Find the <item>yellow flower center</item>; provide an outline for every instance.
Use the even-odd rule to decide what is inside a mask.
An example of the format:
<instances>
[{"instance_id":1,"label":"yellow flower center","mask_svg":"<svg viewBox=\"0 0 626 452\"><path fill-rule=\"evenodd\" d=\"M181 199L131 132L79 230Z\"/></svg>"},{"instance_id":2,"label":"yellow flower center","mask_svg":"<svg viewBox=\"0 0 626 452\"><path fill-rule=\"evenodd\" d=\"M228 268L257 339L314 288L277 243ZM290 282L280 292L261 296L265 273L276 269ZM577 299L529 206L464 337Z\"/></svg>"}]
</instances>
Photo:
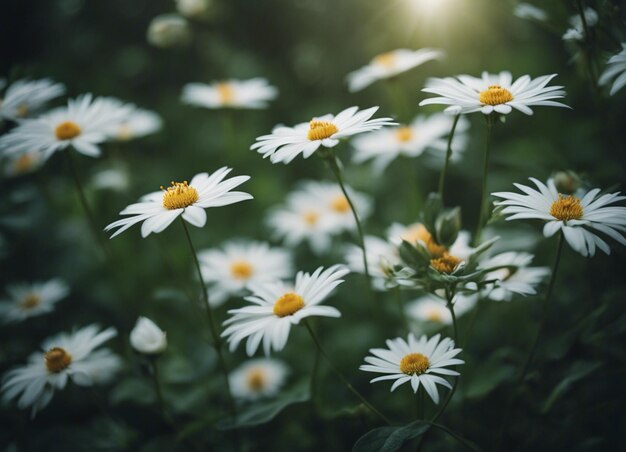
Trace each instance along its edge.
<instances>
[{"instance_id":1,"label":"yellow flower center","mask_svg":"<svg viewBox=\"0 0 626 452\"><path fill-rule=\"evenodd\" d=\"M223 104L231 104L233 101L235 96L235 92L231 84L226 82L221 82L216 85L216 88L220 102Z\"/></svg>"},{"instance_id":2,"label":"yellow flower center","mask_svg":"<svg viewBox=\"0 0 626 452\"><path fill-rule=\"evenodd\" d=\"M416 242L420 241L424 243L429 253L432 257L440 257L447 251L445 247L437 243L424 225L419 224L409 228L401 237L404 240L414 245Z\"/></svg>"},{"instance_id":3,"label":"yellow flower center","mask_svg":"<svg viewBox=\"0 0 626 452\"><path fill-rule=\"evenodd\" d=\"M27 294L19 303L19 307L24 310L28 310L32 309L36 307L40 304L41 300L41 299L38 295L34 294Z\"/></svg>"},{"instance_id":4,"label":"yellow flower center","mask_svg":"<svg viewBox=\"0 0 626 452\"><path fill-rule=\"evenodd\" d=\"M426 372L430 365L429 359L424 355L420 353L410 353L402 358L400 362L400 370L404 373L408 375L420 375Z\"/></svg>"},{"instance_id":5,"label":"yellow flower center","mask_svg":"<svg viewBox=\"0 0 626 452\"><path fill-rule=\"evenodd\" d=\"M427 311L426 315L426 319L429 321L438 323L442 323L443 321L443 316L441 310L434 307L432 307Z\"/></svg>"},{"instance_id":6,"label":"yellow flower center","mask_svg":"<svg viewBox=\"0 0 626 452\"><path fill-rule=\"evenodd\" d=\"M196 202L199 198L197 190L193 187L188 185L188 181L180 182L171 181L171 186L166 189L162 186L160 188L164 190L162 203L165 208L169 210L173 210L187 207Z\"/></svg>"},{"instance_id":7,"label":"yellow flower center","mask_svg":"<svg viewBox=\"0 0 626 452\"><path fill-rule=\"evenodd\" d=\"M62 348L58 347L54 347L44 354L45 365L49 372L54 373L58 373L65 369L70 365L72 361L72 357L67 351Z\"/></svg>"},{"instance_id":8,"label":"yellow flower center","mask_svg":"<svg viewBox=\"0 0 626 452\"><path fill-rule=\"evenodd\" d=\"M565 196L559 193L558 199L551 204L550 213L554 218L563 221L573 220L582 218L583 214L583 210L580 199L571 195Z\"/></svg>"},{"instance_id":9,"label":"yellow flower center","mask_svg":"<svg viewBox=\"0 0 626 452\"><path fill-rule=\"evenodd\" d=\"M248 262L244 261L236 261L231 264L230 269L232 276L236 279L240 279L245 280L250 278L253 273L253 268Z\"/></svg>"},{"instance_id":10,"label":"yellow flower center","mask_svg":"<svg viewBox=\"0 0 626 452\"><path fill-rule=\"evenodd\" d=\"M303 219L306 224L310 226L314 226L318 221L319 219L319 215L317 212L313 211L308 211L303 214Z\"/></svg>"},{"instance_id":11,"label":"yellow flower center","mask_svg":"<svg viewBox=\"0 0 626 452\"><path fill-rule=\"evenodd\" d=\"M249 371L246 379L249 389L255 392L261 391L265 386L266 380L265 376L265 372L261 369L254 369Z\"/></svg>"},{"instance_id":12,"label":"yellow flower center","mask_svg":"<svg viewBox=\"0 0 626 452\"><path fill-rule=\"evenodd\" d=\"M430 264L431 266L441 273L452 273L457 267L461 263L461 259L458 258L448 253L444 253L440 258L431 259Z\"/></svg>"},{"instance_id":13,"label":"yellow flower center","mask_svg":"<svg viewBox=\"0 0 626 452\"><path fill-rule=\"evenodd\" d=\"M29 109L27 104L20 104L16 109L16 116L19 117L23 118L27 116L29 112Z\"/></svg>"},{"instance_id":14,"label":"yellow flower center","mask_svg":"<svg viewBox=\"0 0 626 452\"><path fill-rule=\"evenodd\" d=\"M338 196L332 200L330 206L332 210L338 213L345 213L349 211L350 210L350 206L348 201L346 197L342 195L341 195L339 196Z\"/></svg>"},{"instance_id":15,"label":"yellow flower center","mask_svg":"<svg viewBox=\"0 0 626 452\"><path fill-rule=\"evenodd\" d=\"M309 130L307 134L307 139L311 141L322 140L328 138L334 134L338 132L338 129L332 122L315 120L314 119L310 121L310 126Z\"/></svg>"},{"instance_id":16,"label":"yellow flower center","mask_svg":"<svg viewBox=\"0 0 626 452\"><path fill-rule=\"evenodd\" d=\"M381 66L386 68L390 68L394 66L396 61L395 53L391 52L388 52L375 56L372 61L376 65Z\"/></svg>"},{"instance_id":17,"label":"yellow flower center","mask_svg":"<svg viewBox=\"0 0 626 452\"><path fill-rule=\"evenodd\" d=\"M35 165L37 160L35 158L31 153L25 153L15 160L13 169L16 174L22 174L27 172Z\"/></svg>"},{"instance_id":18,"label":"yellow flower center","mask_svg":"<svg viewBox=\"0 0 626 452\"><path fill-rule=\"evenodd\" d=\"M404 126L406 127L400 127L395 130L395 134L396 138L399 142L406 142L410 141L413 137L413 131L410 127Z\"/></svg>"},{"instance_id":19,"label":"yellow flower center","mask_svg":"<svg viewBox=\"0 0 626 452\"><path fill-rule=\"evenodd\" d=\"M65 121L57 126L55 130L55 134L58 140L70 140L81 134L81 129L75 122L69 121Z\"/></svg>"},{"instance_id":20,"label":"yellow flower center","mask_svg":"<svg viewBox=\"0 0 626 452\"><path fill-rule=\"evenodd\" d=\"M513 100L513 95L507 89L503 88L499 85L490 85L487 90L481 92L479 96L479 101L483 104L494 105L498 105L503 104L509 102Z\"/></svg>"},{"instance_id":21,"label":"yellow flower center","mask_svg":"<svg viewBox=\"0 0 626 452\"><path fill-rule=\"evenodd\" d=\"M287 316L292 315L304 307L305 305L304 301L301 296L293 292L289 292L280 297L275 303L273 309L273 313L277 316L281 318Z\"/></svg>"}]
</instances>

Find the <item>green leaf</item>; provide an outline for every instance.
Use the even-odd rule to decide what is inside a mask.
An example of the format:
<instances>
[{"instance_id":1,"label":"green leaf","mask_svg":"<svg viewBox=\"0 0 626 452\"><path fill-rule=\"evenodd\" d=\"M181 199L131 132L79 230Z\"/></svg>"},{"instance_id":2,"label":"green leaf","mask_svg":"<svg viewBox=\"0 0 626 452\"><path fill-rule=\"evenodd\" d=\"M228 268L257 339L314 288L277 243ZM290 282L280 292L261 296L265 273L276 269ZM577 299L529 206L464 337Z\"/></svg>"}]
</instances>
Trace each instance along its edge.
<instances>
[{"instance_id":1,"label":"green leaf","mask_svg":"<svg viewBox=\"0 0 626 452\"><path fill-rule=\"evenodd\" d=\"M134 403L141 405L148 405L152 404L156 401L156 397L150 381L146 379L136 378L128 378L117 384L110 394L110 402L115 405L127 402Z\"/></svg>"},{"instance_id":2,"label":"green leaf","mask_svg":"<svg viewBox=\"0 0 626 452\"><path fill-rule=\"evenodd\" d=\"M284 392L277 398L267 401L257 403L249 406L244 410L240 410L235 423L232 418L224 419L217 423L216 427L221 430L226 430L259 425L269 422L290 405L307 401L310 399L310 381L304 380L289 390Z\"/></svg>"},{"instance_id":3,"label":"green leaf","mask_svg":"<svg viewBox=\"0 0 626 452\"><path fill-rule=\"evenodd\" d=\"M382 427L374 429L367 433L357 440L352 449L353 452L393 452L399 450L406 441L417 438L429 430L431 425L423 421L419 420L411 423L405 426L393 427Z\"/></svg>"},{"instance_id":4,"label":"green leaf","mask_svg":"<svg viewBox=\"0 0 626 452\"><path fill-rule=\"evenodd\" d=\"M545 402L541 410L543 414L549 412L555 402L571 388L573 384L589 375L602 366L602 362L595 362L579 361L574 363L573 363L568 372L568 376L561 381L553 390Z\"/></svg>"},{"instance_id":5,"label":"green leaf","mask_svg":"<svg viewBox=\"0 0 626 452\"><path fill-rule=\"evenodd\" d=\"M480 398L486 396L504 382L512 378L515 374L515 367L504 364L499 360L485 363L473 374L465 392L466 398Z\"/></svg>"}]
</instances>

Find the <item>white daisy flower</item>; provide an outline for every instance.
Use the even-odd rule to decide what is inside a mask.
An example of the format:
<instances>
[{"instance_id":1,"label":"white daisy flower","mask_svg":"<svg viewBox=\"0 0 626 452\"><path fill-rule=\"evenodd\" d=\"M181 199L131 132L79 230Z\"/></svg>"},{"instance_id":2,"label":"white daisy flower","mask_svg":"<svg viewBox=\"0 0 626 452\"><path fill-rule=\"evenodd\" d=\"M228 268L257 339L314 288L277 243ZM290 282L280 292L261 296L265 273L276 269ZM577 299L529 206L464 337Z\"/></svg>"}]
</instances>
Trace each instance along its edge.
<instances>
[{"instance_id":1,"label":"white daisy flower","mask_svg":"<svg viewBox=\"0 0 626 452\"><path fill-rule=\"evenodd\" d=\"M570 17L569 21L570 27L561 38L566 41L582 41L585 39L584 32L584 26L580 15L577 14ZM593 9L589 7L584 9L584 14L587 27L594 27L598 22L599 18L597 12Z\"/></svg>"},{"instance_id":2,"label":"white daisy flower","mask_svg":"<svg viewBox=\"0 0 626 452\"><path fill-rule=\"evenodd\" d=\"M129 339L131 345L137 352L150 355L162 353L167 347L167 334L159 328L154 322L146 317L139 317L135 326L131 331Z\"/></svg>"},{"instance_id":3,"label":"white daisy flower","mask_svg":"<svg viewBox=\"0 0 626 452\"><path fill-rule=\"evenodd\" d=\"M479 111L486 115L494 112L507 115L514 108L528 115L534 114L530 106L542 106L569 107L552 99L561 99L566 95L561 86L546 86L558 74L544 75L533 80L527 75L523 75L513 82L511 72L503 71L498 74L490 74L483 71L482 78L478 78L466 75L460 75L456 77L434 78L428 80L425 88L421 91L441 96L422 100L420 106L435 104L450 105L444 111L448 113L465 114Z\"/></svg>"},{"instance_id":4,"label":"white daisy flower","mask_svg":"<svg viewBox=\"0 0 626 452\"><path fill-rule=\"evenodd\" d=\"M370 63L363 67L347 75L346 79L348 83L349 91L354 92L359 91L370 85L376 81L393 77L423 64L432 60L441 59L446 55L443 51L435 49L424 48L419 50L401 49L395 50L378 55L372 59Z\"/></svg>"},{"instance_id":5,"label":"white daisy flower","mask_svg":"<svg viewBox=\"0 0 626 452\"><path fill-rule=\"evenodd\" d=\"M153 192L142 197L139 203L132 204L121 211L120 215L130 216L114 222L106 226L105 231L119 228L111 237L115 237L135 224L142 222L141 232L143 239L151 233L159 233L168 227L177 217L182 215L183 220L197 227L203 227L207 220L205 209L212 207L221 207L253 198L249 193L230 190L249 180L250 176L238 176L224 180L232 168L222 167L210 175L206 172L195 175L190 182L172 182L170 187L166 189L162 187L162 191Z\"/></svg>"},{"instance_id":6,"label":"white daisy flower","mask_svg":"<svg viewBox=\"0 0 626 452\"><path fill-rule=\"evenodd\" d=\"M527 3L518 3L513 10L513 14L517 17L522 19L531 20L535 20L541 22L545 22L548 18L546 11L531 4Z\"/></svg>"},{"instance_id":7,"label":"white daisy flower","mask_svg":"<svg viewBox=\"0 0 626 452\"><path fill-rule=\"evenodd\" d=\"M206 17L211 10L213 0L175 0L176 4L177 11L182 15L189 18L200 19Z\"/></svg>"},{"instance_id":8,"label":"white daisy flower","mask_svg":"<svg viewBox=\"0 0 626 452\"><path fill-rule=\"evenodd\" d=\"M169 48L182 47L188 45L192 39L192 33L188 21L184 18L176 14L162 14L153 18L148 27L146 36L149 44L159 48Z\"/></svg>"},{"instance_id":9,"label":"white daisy flower","mask_svg":"<svg viewBox=\"0 0 626 452\"><path fill-rule=\"evenodd\" d=\"M584 39L584 30L582 29L570 28L566 30L566 31L562 36L562 40L567 41L583 41Z\"/></svg>"},{"instance_id":10,"label":"white daisy flower","mask_svg":"<svg viewBox=\"0 0 626 452\"><path fill-rule=\"evenodd\" d=\"M130 187L130 175L127 169L122 166L114 166L100 170L94 174L91 180L91 186L96 189L101 190L111 190L120 192L124 192Z\"/></svg>"},{"instance_id":11,"label":"white daisy flower","mask_svg":"<svg viewBox=\"0 0 626 452\"><path fill-rule=\"evenodd\" d=\"M266 281L272 281L290 277L293 271L290 251L280 248L271 248L269 243L239 240L225 243L221 249L214 249L199 251L198 256L204 281L209 287L210 301L213 306L218 306L224 303L230 296L241 296L248 284Z\"/></svg>"},{"instance_id":12,"label":"white daisy flower","mask_svg":"<svg viewBox=\"0 0 626 452\"><path fill-rule=\"evenodd\" d=\"M95 350L99 346L118 334L115 329L111 328L101 331L97 325L91 325L69 334L63 333L46 340L42 345L42 352L36 352L30 356L26 365L9 371L4 377L2 386L3 400L18 398L18 406L21 410L32 406L32 416L49 404L55 391L64 389L69 379L79 386L88 386L107 383L121 366L121 359L107 349Z\"/></svg>"},{"instance_id":13,"label":"white daisy flower","mask_svg":"<svg viewBox=\"0 0 626 452\"><path fill-rule=\"evenodd\" d=\"M598 80L599 85L608 85L613 81L610 91L610 95L613 95L626 85L626 43L622 43L622 50L618 53L610 58L607 63L607 67Z\"/></svg>"},{"instance_id":14,"label":"white daisy flower","mask_svg":"<svg viewBox=\"0 0 626 452\"><path fill-rule=\"evenodd\" d=\"M250 284L249 288L253 294L245 299L254 305L228 311L233 316L224 322L226 328L222 333L222 337L226 337L230 345L230 352L234 351L242 340L247 338L246 351L249 357L254 354L262 341L265 354L269 355L271 350L280 351L285 347L291 327L309 316L340 317L340 312L334 307L319 305L338 285L345 281L341 279L350 272L345 266L335 265L326 269L319 267L311 274L298 271L294 286L289 286L280 281Z\"/></svg>"},{"instance_id":15,"label":"white daisy flower","mask_svg":"<svg viewBox=\"0 0 626 452\"><path fill-rule=\"evenodd\" d=\"M301 123L293 127L276 126L270 135L259 136L250 148L263 155L263 159L269 156L272 163L282 162L287 164L300 154L305 158L309 158L320 146L331 148L337 145L341 139L357 134L379 129L384 126L395 125L391 118L384 118L370 119L380 107L373 107L359 112L358 107L351 107L344 110L335 116L331 114L313 118L309 123Z\"/></svg>"},{"instance_id":16,"label":"white daisy flower","mask_svg":"<svg viewBox=\"0 0 626 452\"><path fill-rule=\"evenodd\" d=\"M154 112L142 109L131 103L126 103L118 99L110 97L106 97L101 100L103 106L103 110L108 110L119 118L117 122L113 124L108 132L109 138L119 141L128 141L154 133L160 130L163 122L160 116Z\"/></svg>"},{"instance_id":17,"label":"white daisy flower","mask_svg":"<svg viewBox=\"0 0 626 452\"><path fill-rule=\"evenodd\" d=\"M626 199L618 193L606 194L598 196L600 189L596 188L588 192L582 197L561 194L557 191L553 179L549 179L546 185L534 178L529 178L539 190L519 184L513 184L525 194L506 192L491 193L493 196L504 199L494 204L503 207L502 214L509 215L506 220L527 219L539 219L546 222L543 231L545 237L549 237L561 230L566 240L572 248L584 256L594 256L596 247L610 255L610 246L596 233L600 232L612 238L626 246L626 240L623 235L626 231L626 207L608 205Z\"/></svg>"},{"instance_id":18,"label":"white daisy flower","mask_svg":"<svg viewBox=\"0 0 626 452\"><path fill-rule=\"evenodd\" d=\"M451 325L453 320L450 312L446 305L445 300L432 294L428 294L408 303L405 309L408 318L421 323L426 322L430 322L441 325ZM458 318L473 309L476 304L478 299L478 295L471 295L467 296L458 294L454 297L453 303L455 314Z\"/></svg>"},{"instance_id":19,"label":"white daisy flower","mask_svg":"<svg viewBox=\"0 0 626 452\"><path fill-rule=\"evenodd\" d=\"M516 294L525 296L529 295L533 295L537 293L536 288L550 273L549 267L529 267L534 257L530 253L510 251L495 255L486 259L480 263L479 268L487 268L503 266L508 266L511 268L504 268L490 272L485 275L485 280L498 280L497 284L491 288L486 289L485 294L487 298L496 301L511 301Z\"/></svg>"},{"instance_id":20,"label":"white daisy flower","mask_svg":"<svg viewBox=\"0 0 626 452\"><path fill-rule=\"evenodd\" d=\"M388 349L370 349L371 356L364 358L367 364L361 365L359 369L367 372L382 373L386 375L372 379L371 383L384 380L395 380L390 391L409 381L415 394L421 385L436 405L439 401L438 384L451 389L452 387L449 382L439 375L458 376L458 372L445 368L449 366L464 364L463 360L455 358L462 350L454 347L454 341L448 337L441 340L438 334L429 339L424 335L417 339L411 332L406 342L402 337L386 341Z\"/></svg>"},{"instance_id":21,"label":"white daisy flower","mask_svg":"<svg viewBox=\"0 0 626 452\"><path fill-rule=\"evenodd\" d=\"M4 151L9 154L28 152L35 150L41 151L46 159L56 152L71 146L78 152L91 157L98 157L101 153L98 144L107 140L109 130L117 124L123 118L124 110L107 108L107 102L100 98L94 99L89 93L69 101L67 106L54 109L35 119L28 119L21 122L7 134L0 138L0 151Z\"/></svg>"},{"instance_id":22,"label":"white daisy flower","mask_svg":"<svg viewBox=\"0 0 626 452\"><path fill-rule=\"evenodd\" d=\"M69 293L69 287L62 281L58 279L53 279L46 282L27 284L18 284L7 286L6 291L10 298L0 301L0 316L6 322L18 322L30 317L36 316L52 312L57 302L66 297Z\"/></svg>"},{"instance_id":23,"label":"white daisy flower","mask_svg":"<svg viewBox=\"0 0 626 452\"><path fill-rule=\"evenodd\" d=\"M251 109L264 109L268 107L269 102L275 99L278 95L278 90L273 86L264 78L254 78L247 80L241 80L231 79L210 83L212 84L194 83L189 83L183 87L182 101L188 104L213 109L228 108Z\"/></svg>"},{"instance_id":24,"label":"white daisy flower","mask_svg":"<svg viewBox=\"0 0 626 452\"><path fill-rule=\"evenodd\" d=\"M251 401L263 398L273 397L278 394L285 382L288 372L287 366L281 361L268 358L259 358L246 361L237 368L233 370L229 377L231 390L233 395L236 399Z\"/></svg>"},{"instance_id":25,"label":"white daisy flower","mask_svg":"<svg viewBox=\"0 0 626 452\"><path fill-rule=\"evenodd\" d=\"M385 290L385 281L387 278L387 271L392 265L401 264L396 246L384 240L374 236L365 236L366 257L370 274L373 279L373 285L375 289L381 291ZM351 271L358 273L364 274L363 252L361 248L355 245L348 245L345 249L344 258Z\"/></svg>"},{"instance_id":26,"label":"white daisy flower","mask_svg":"<svg viewBox=\"0 0 626 452\"><path fill-rule=\"evenodd\" d=\"M4 174L9 177L16 177L31 173L41 168L45 162L45 160L42 153L38 151L33 151L29 151L7 155L4 162Z\"/></svg>"},{"instance_id":27,"label":"white daisy flower","mask_svg":"<svg viewBox=\"0 0 626 452\"><path fill-rule=\"evenodd\" d=\"M445 153L447 149L447 138L454 120L451 116L443 114L437 114L429 116L420 115L415 118L410 125L383 129L357 137L351 142L356 151L353 157L354 163L361 163L370 159L374 160L374 170L378 173L382 172L396 157L403 156L411 158L420 156L427 150L435 150L438 154ZM469 127L469 121L461 117L456 128L453 144L453 159L457 159L461 149L458 144L467 141L463 134Z\"/></svg>"},{"instance_id":28,"label":"white daisy flower","mask_svg":"<svg viewBox=\"0 0 626 452\"><path fill-rule=\"evenodd\" d=\"M49 101L62 95L65 93L65 85L47 79L33 80L21 79L11 84L0 98L0 119L15 120L19 120L27 117L32 113L38 110ZM3 85L0 85L1 90Z\"/></svg>"}]
</instances>

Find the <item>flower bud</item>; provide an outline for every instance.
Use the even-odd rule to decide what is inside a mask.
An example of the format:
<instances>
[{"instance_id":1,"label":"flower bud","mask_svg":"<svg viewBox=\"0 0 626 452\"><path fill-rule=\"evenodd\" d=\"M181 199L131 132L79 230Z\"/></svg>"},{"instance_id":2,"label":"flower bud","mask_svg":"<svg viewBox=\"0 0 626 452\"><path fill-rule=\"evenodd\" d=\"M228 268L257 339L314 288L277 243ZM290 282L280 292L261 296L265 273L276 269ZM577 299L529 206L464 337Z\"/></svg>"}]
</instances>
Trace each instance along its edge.
<instances>
[{"instance_id":1,"label":"flower bud","mask_svg":"<svg viewBox=\"0 0 626 452\"><path fill-rule=\"evenodd\" d=\"M190 18L195 19L206 18L209 14L212 7L212 0L176 0L176 6L179 13L184 16Z\"/></svg>"},{"instance_id":2,"label":"flower bud","mask_svg":"<svg viewBox=\"0 0 626 452\"><path fill-rule=\"evenodd\" d=\"M439 244L449 248L456 240L461 227L461 214L459 206L442 212L438 217L435 224L436 232L436 239Z\"/></svg>"},{"instance_id":3,"label":"flower bud","mask_svg":"<svg viewBox=\"0 0 626 452\"><path fill-rule=\"evenodd\" d=\"M582 183L580 176L573 171L568 170L566 171L562 171L556 172L553 176L554 182L557 189L559 193L566 194L573 194L581 187Z\"/></svg>"},{"instance_id":4,"label":"flower bud","mask_svg":"<svg viewBox=\"0 0 626 452\"><path fill-rule=\"evenodd\" d=\"M147 354L158 354L162 352L166 349L167 345L166 333L159 328L153 321L145 317L139 317L137 322L130 335L130 343L133 348L140 353Z\"/></svg>"},{"instance_id":5,"label":"flower bud","mask_svg":"<svg viewBox=\"0 0 626 452\"><path fill-rule=\"evenodd\" d=\"M155 17L150 24L147 33L147 39L150 44L156 47L163 48L168 48L182 46L188 44L191 38L191 33L186 20L182 17L174 14L166 14Z\"/></svg>"}]
</instances>

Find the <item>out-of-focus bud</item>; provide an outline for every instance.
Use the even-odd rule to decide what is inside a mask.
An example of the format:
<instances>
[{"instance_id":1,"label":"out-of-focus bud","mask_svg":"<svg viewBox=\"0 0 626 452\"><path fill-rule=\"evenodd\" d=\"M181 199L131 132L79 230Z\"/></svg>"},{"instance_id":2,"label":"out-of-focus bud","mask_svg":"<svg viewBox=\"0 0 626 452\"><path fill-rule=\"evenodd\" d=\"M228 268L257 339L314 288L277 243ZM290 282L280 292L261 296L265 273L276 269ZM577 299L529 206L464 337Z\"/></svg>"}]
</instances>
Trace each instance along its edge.
<instances>
[{"instance_id":1,"label":"out-of-focus bud","mask_svg":"<svg viewBox=\"0 0 626 452\"><path fill-rule=\"evenodd\" d=\"M167 342L166 333L159 328L153 321L145 317L139 317L137 322L130 335L130 341L131 345L137 352L150 355L154 354L158 354L162 352L167 348Z\"/></svg>"},{"instance_id":2,"label":"out-of-focus bud","mask_svg":"<svg viewBox=\"0 0 626 452\"><path fill-rule=\"evenodd\" d=\"M147 33L147 39L150 44L156 47L163 48L168 48L184 46L190 42L191 38L191 32L185 18L175 14L166 14L155 17L150 24Z\"/></svg>"},{"instance_id":3,"label":"out-of-focus bud","mask_svg":"<svg viewBox=\"0 0 626 452\"><path fill-rule=\"evenodd\" d=\"M194 19L198 19L207 18L210 14L212 7L212 0L175 0L177 9L180 14L186 17Z\"/></svg>"},{"instance_id":4,"label":"out-of-focus bud","mask_svg":"<svg viewBox=\"0 0 626 452\"><path fill-rule=\"evenodd\" d=\"M455 207L455 208L444 211L439 216L436 221L436 239L439 244L449 248L456 240L461 227L461 212L459 207Z\"/></svg>"},{"instance_id":5,"label":"out-of-focus bud","mask_svg":"<svg viewBox=\"0 0 626 452\"><path fill-rule=\"evenodd\" d=\"M566 194L572 194L576 192L582 185L582 181L579 175L574 172L570 170L556 172L553 176L554 182L557 189L559 193Z\"/></svg>"},{"instance_id":6,"label":"out-of-focus bud","mask_svg":"<svg viewBox=\"0 0 626 452\"><path fill-rule=\"evenodd\" d=\"M423 224L431 235L435 236L436 228L436 222L443 208L443 203L441 197L436 193L430 193L427 198L424 208L422 212L422 222Z\"/></svg>"}]
</instances>

